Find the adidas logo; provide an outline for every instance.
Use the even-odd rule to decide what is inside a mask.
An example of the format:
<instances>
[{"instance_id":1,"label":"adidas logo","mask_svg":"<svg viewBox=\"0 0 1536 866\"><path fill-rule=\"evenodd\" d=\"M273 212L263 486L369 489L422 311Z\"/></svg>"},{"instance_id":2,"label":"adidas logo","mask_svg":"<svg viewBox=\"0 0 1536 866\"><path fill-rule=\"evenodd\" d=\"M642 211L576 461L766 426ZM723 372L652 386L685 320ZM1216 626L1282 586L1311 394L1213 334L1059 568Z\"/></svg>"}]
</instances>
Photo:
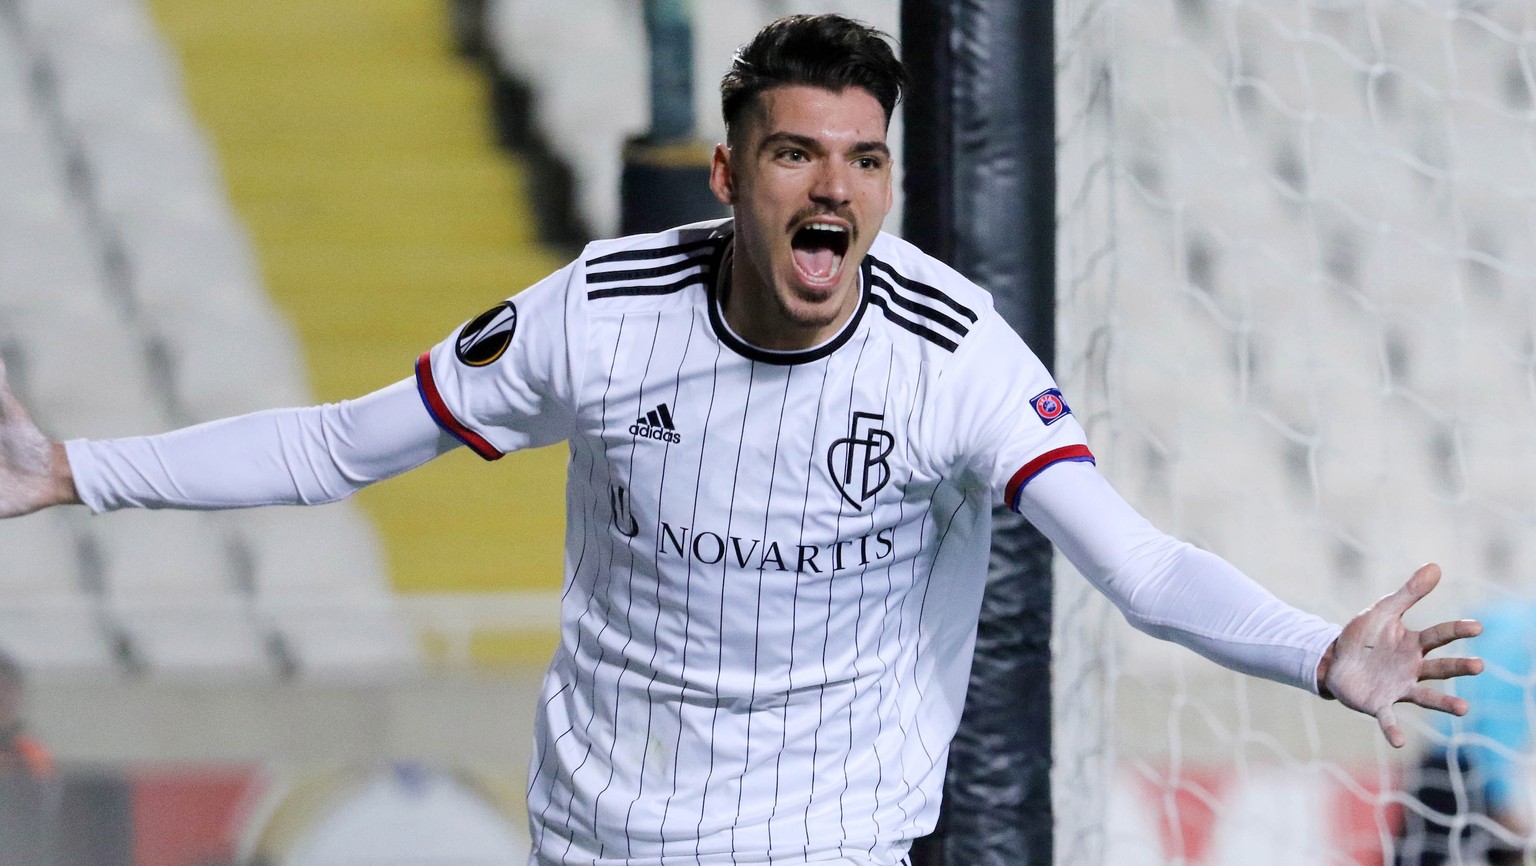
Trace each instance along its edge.
<instances>
[{"instance_id":1,"label":"adidas logo","mask_svg":"<svg viewBox=\"0 0 1536 866\"><path fill-rule=\"evenodd\" d=\"M631 434L638 437L662 441L669 444L680 443L682 438L676 429L667 404L663 403L641 417L628 429Z\"/></svg>"}]
</instances>

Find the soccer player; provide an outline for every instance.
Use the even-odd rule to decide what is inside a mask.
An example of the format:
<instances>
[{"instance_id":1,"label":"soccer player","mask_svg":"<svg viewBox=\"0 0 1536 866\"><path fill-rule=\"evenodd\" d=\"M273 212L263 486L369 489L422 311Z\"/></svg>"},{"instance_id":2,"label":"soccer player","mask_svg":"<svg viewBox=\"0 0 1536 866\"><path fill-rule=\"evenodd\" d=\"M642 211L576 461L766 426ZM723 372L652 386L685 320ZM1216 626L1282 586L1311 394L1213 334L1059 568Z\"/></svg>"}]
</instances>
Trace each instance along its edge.
<instances>
[{"instance_id":1,"label":"soccer player","mask_svg":"<svg viewBox=\"0 0 1536 866\"><path fill-rule=\"evenodd\" d=\"M721 85L728 140L715 150L710 185L734 218L590 245L576 262L478 316L416 361L415 377L341 405L268 412L144 438L62 444L44 439L9 393L0 396L0 514L80 501L97 511L128 507L214 508L331 501L464 444L489 461L517 448L569 442L567 554L560 641L540 698L528 804L536 864L810 863L896 864L935 821L948 745L961 713L988 556L989 512L1000 501L1028 516L1138 627L1189 646L1229 667L1328 695L1375 717L1392 745L1404 742L1392 711L1399 700L1460 714L1466 705L1419 682L1480 671L1477 659L1425 659L1426 652L1480 629L1470 620L1410 631L1400 618L1439 578L1431 565L1341 629L1283 604L1221 559L1160 533L1133 511L1097 473L1081 427L1048 373L972 282L881 229L892 196L887 127L906 75L882 34L842 17L796 16L770 24L740 51Z\"/></svg>"}]
</instances>

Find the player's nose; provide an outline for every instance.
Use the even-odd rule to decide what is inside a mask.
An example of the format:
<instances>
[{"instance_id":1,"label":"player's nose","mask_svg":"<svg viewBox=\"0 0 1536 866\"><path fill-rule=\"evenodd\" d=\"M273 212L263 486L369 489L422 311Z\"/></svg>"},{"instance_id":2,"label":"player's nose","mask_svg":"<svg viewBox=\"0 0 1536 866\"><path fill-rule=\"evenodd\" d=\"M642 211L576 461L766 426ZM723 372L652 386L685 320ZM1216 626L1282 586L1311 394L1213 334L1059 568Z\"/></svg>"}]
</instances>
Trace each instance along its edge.
<instances>
[{"instance_id":1,"label":"player's nose","mask_svg":"<svg viewBox=\"0 0 1536 866\"><path fill-rule=\"evenodd\" d=\"M811 199L821 205L834 207L846 204L850 201L851 177L851 167L834 160L823 160L816 170L816 174L809 192Z\"/></svg>"}]
</instances>

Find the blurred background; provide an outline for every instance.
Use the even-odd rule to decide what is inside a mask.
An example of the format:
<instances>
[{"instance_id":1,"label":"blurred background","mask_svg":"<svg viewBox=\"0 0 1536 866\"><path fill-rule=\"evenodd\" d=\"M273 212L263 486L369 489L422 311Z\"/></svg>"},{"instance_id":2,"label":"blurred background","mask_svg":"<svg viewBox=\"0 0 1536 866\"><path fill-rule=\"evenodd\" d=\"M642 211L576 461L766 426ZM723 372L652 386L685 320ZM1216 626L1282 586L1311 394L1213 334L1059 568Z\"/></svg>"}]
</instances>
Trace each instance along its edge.
<instances>
[{"instance_id":1,"label":"blurred background","mask_svg":"<svg viewBox=\"0 0 1536 866\"><path fill-rule=\"evenodd\" d=\"M1453 726L1405 711L1414 743L1393 754L1368 721L1307 696L1241 678L1127 630L1065 565L1057 567L1056 862L1136 864L1519 863L1531 823L1530 754L1536 363L1536 11L1518 0L1058 0L1057 7L1057 371L1106 474L1160 526L1224 555L1286 599L1340 622L1433 558L1448 580L1412 621L1479 613L1501 622L1480 715ZM62 438L141 434L248 410L351 398L409 376L414 358L476 313L563 265L586 240L710 215L711 199L662 194L695 183L721 130L715 87L734 50L768 20L790 12L841 11L899 35L898 0L269 0L0 0L0 354L45 431ZM521 862L527 847L522 800L536 684L556 639L565 451L556 446L487 465L464 450L340 504L305 510L89 515L76 508L0 523L0 652L0 816L0 863L121 866Z\"/></svg>"}]
</instances>

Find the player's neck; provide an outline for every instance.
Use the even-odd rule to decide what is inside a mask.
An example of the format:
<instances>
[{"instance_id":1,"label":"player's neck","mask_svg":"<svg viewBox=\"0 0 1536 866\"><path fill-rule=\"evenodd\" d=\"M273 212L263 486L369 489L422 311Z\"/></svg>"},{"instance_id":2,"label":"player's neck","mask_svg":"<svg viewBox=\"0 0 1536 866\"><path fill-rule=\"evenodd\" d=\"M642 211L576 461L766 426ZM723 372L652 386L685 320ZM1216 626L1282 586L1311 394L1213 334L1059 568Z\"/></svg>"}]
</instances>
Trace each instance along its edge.
<instances>
[{"instance_id":1,"label":"player's neck","mask_svg":"<svg viewBox=\"0 0 1536 866\"><path fill-rule=\"evenodd\" d=\"M736 256L733 244L727 247L719 278L718 295L725 323L735 335L753 347L776 352L794 352L817 348L835 338L847 325L859 306L862 289L857 264L853 268L852 283L840 292L833 315L796 317L776 295L761 273L742 257Z\"/></svg>"}]
</instances>

